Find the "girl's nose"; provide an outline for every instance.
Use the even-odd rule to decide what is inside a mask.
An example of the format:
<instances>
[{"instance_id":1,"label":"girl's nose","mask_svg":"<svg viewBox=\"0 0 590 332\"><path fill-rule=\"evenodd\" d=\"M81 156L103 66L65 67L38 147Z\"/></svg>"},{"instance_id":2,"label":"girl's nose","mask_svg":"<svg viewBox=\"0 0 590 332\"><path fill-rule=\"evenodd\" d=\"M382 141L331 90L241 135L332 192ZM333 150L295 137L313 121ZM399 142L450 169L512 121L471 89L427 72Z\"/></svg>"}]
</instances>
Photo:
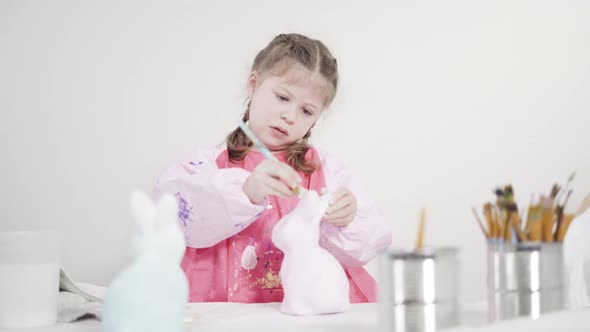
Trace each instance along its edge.
<instances>
[{"instance_id":1,"label":"girl's nose","mask_svg":"<svg viewBox=\"0 0 590 332\"><path fill-rule=\"evenodd\" d=\"M281 119L288 123L289 124L293 124L295 120L296 115L296 111L295 111L292 109L286 109L288 110L284 110L281 114Z\"/></svg>"}]
</instances>

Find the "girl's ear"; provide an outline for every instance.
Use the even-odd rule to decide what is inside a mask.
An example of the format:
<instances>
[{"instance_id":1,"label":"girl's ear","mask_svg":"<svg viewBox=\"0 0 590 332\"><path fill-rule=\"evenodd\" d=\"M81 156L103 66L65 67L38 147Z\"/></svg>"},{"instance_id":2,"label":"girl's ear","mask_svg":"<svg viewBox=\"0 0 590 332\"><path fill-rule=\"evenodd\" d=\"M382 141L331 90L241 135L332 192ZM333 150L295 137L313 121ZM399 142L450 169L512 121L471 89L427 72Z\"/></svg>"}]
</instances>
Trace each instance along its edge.
<instances>
[{"instance_id":1,"label":"girl's ear","mask_svg":"<svg viewBox=\"0 0 590 332\"><path fill-rule=\"evenodd\" d=\"M252 71L249 76L247 84L248 88L248 97L251 99L253 95L257 85L259 82L259 75L257 71Z\"/></svg>"}]
</instances>

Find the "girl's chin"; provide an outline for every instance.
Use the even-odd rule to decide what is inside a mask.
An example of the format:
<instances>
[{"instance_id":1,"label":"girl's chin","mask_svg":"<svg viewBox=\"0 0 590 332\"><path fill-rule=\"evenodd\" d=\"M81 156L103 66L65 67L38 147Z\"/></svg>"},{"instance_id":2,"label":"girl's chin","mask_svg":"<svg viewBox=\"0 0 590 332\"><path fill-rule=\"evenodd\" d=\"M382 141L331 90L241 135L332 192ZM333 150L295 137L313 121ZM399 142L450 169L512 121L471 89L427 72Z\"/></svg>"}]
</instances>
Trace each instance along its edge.
<instances>
[{"instance_id":1,"label":"girl's chin","mask_svg":"<svg viewBox=\"0 0 590 332\"><path fill-rule=\"evenodd\" d=\"M285 151L288 147L294 143L295 142L288 142L282 141L272 140L268 142L263 142L268 149L273 152L278 152Z\"/></svg>"},{"instance_id":2,"label":"girl's chin","mask_svg":"<svg viewBox=\"0 0 590 332\"><path fill-rule=\"evenodd\" d=\"M267 146L268 149L272 152L281 152L287 150L288 146L289 145L282 145L278 146Z\"/></svg>"}]
</instances>

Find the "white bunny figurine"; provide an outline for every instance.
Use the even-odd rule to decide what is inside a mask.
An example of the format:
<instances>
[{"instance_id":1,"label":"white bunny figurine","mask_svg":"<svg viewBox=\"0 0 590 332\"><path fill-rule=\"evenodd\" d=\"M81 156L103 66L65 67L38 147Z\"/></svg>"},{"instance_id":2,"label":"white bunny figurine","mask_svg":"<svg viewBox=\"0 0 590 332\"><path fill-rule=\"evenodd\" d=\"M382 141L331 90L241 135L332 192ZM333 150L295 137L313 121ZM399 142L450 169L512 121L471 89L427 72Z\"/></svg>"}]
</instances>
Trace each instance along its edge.
<instances>
[{"instance_id":1,"label":"white bunny figurine","mask_svg":"<svg viewBox=\"0 0 590 332\"><path fill-rule=\"evenodd\" d=\"M131 211L138 229L134 236L132 244L135 261L114 280L106 294L102 315L104 332L183 332L185 310L188 297L188 282L180 265L185 249L184 236L177 221L178 207L175 197L168 195L162 196L156 206L145 193L136 191L130 196Z\"/></svg>"},{"instance_id":2,"label":"white bunny figurine","mask_svg":"<svg viewBox=\"0 0 590 332\"><path fill-rule=\"evenodd\" d=\"M275 225L272 235L272 241L284 254L280 274L284 292L284 299L279 309L284 313L294 315L306 315L336 313L346 311L350 306L349 293L349 282L342 266L333 255L319 245L320 233L320 222L329 205L331 195L327 194L321 197L314 191L305 191L298 206Z\"/></svg>"}]
</instances>

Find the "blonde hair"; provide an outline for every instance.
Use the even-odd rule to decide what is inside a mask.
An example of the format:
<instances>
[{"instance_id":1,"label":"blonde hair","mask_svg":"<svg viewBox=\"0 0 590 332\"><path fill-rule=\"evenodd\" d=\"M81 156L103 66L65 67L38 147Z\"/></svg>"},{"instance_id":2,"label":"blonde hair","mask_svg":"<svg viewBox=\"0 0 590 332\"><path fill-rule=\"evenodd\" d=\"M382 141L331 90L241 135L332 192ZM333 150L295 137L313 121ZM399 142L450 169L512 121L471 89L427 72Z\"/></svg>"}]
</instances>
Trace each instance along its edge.
<instances>
[{"instance_id":1,"label":"blonde hair","mask_svg":"<svg viewBox=\"0 0 590 332\"><path fill-rule=\"evenodd\" d=\"M329 83L326 100L326 106L332 102L336 94L338 79L337 62L328 49L321 41L308 38L300 34L279 34L268 45L257 54L252 65L251 71L256 71L262 76L269 73L281 73L287 70L293 61L300 64L311 72L319 74ZM309 148L308 139L311 134L311 130L305 134L303 138L290 146L286 152L286 162L296 170L308 174L312 173L318 167L311 162L305 159L305 155ZM240 129L236 128L226 138L227 147L230 161L238 161L244 159L252 143ZM249 117L250 102L248 102L243 120L247 121Z\"/></svg>"}]
</instances>

